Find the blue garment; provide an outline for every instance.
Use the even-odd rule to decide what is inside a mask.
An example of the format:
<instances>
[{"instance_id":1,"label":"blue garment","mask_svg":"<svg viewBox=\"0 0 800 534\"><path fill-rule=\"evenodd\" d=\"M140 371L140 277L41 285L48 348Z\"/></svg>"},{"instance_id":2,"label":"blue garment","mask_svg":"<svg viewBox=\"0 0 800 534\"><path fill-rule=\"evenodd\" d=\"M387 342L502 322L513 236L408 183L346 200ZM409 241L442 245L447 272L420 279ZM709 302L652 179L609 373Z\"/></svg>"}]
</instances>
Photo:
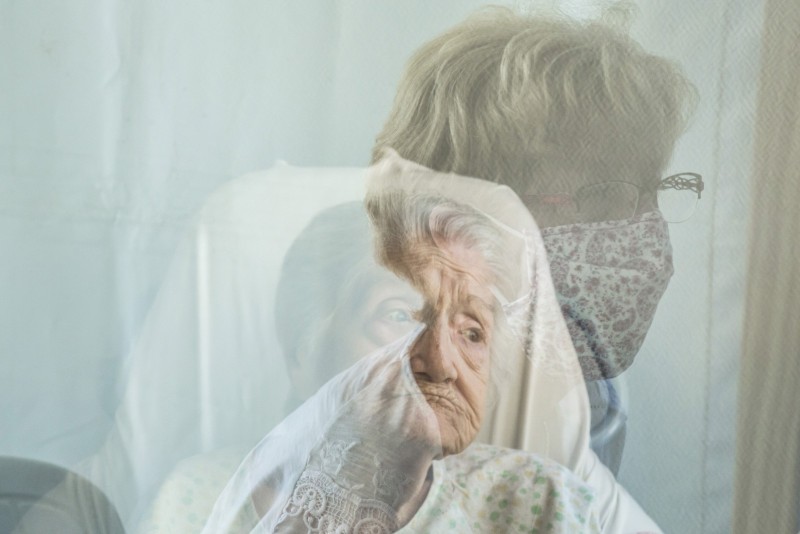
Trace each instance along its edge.
<instances>
[{"instance_id":1,"label":"blue garment","mask_svg":"<svg viewBox=\"0 0 800 534\"><path fill-rule=\"evenodd\" d=\"M620 396L611 380L586 381L591 411L590 447L596 454L600 460L616 476L619 470L625 442L627 415Z\"/></svg>"}]
</instances>

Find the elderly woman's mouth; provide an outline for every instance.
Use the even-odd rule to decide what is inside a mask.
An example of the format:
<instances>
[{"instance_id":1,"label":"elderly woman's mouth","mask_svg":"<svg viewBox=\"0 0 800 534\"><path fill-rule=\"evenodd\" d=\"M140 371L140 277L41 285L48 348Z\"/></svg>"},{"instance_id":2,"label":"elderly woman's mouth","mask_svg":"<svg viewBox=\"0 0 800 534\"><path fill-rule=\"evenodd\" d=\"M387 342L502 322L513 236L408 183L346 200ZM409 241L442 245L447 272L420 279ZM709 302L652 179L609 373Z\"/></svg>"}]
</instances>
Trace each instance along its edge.
<instances>
[{"instance_id":1,"label":"elderly woman's mouth","mask_svg":"<svg viewBox=\"0 0 800 534\"><path fill-rule=\"evenodd\" d=\"M452 390L438 391L440 390L432 390L432 388L426 388L421 386L420 388L426 400L433 410L437 411L442 409L464 415L465 417L467 415L463 407Z\"/></svg>"}]
</instances>

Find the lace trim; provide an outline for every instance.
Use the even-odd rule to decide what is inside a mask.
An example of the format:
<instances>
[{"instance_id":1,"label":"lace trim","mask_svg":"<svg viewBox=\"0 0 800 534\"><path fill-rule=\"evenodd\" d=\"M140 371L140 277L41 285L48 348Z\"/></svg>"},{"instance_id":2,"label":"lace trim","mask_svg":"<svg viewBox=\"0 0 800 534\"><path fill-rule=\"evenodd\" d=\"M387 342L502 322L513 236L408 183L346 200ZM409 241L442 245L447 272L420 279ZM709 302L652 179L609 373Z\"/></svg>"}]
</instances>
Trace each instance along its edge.
<instances>
[{"instance_id":1,"label":"lace trim","mask_svg":"<svg viewBox=\"0 0 800 534\"><path fill-rule=\"evenodd\" d=\"M375 471L372 478L373 490L374 490L373 497L394 507L398 507L401 496L405 494L408 487L412 484L413 480L406 474L396 469L385 467L377 454L374 458Z\"/></svg>"},{"instance_id":2,"label":"lace trim","mask_svg":"<svg viewBox=\"0 0 800 534\"><path fill-rule=\"evenodd\" d=\"M322 470L332 476L338 475L342 467L347 461L351 451L359 442L346 442L338 440L334 440L325 442L319 454L319 460Z\"/></svg>"},{"instance_id":3,"label":"lace trim","mask_svg":"<svg viewBox=\"0 0 800 534\"><path fill-rule=\"evenodd\" d=\"M301 518L309 533L340 534L389 534L398 530L397 518L393 509L382 501L363 498L335 483L333 479L322 471L309 467L302 474L296 485L292 495L278 519L277 525L291 517Z\"/></svg>"}]
</instances>

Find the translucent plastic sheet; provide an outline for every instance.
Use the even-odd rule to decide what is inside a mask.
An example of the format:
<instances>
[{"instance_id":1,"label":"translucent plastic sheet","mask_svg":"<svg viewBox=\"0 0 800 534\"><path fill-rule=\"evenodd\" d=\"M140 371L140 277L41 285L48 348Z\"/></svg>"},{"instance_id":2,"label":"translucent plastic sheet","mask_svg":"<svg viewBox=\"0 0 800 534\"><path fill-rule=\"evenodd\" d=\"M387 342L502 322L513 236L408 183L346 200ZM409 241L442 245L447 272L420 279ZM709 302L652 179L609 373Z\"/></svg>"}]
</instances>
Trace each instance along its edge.
<instances>
[{"instance_id":1,"label":"translucent plastic sheet","mask_svg":"<svg viewBox=\"0 0 800 534\"><path fill-rule=\"evenodd\" d=\"M334 362L295 371L284 355L287 331L293 344L314 344L300 324L317 320L315 307L297 308L293 317L275 326L283 261L299 234L324 209L350 202L358 212L365 193L365 173L377 134L388 117L405 62L417 48L482 6L480 2L395 3L391 2L217 3L128 3L87 0L63 5L48 1L0 3L0 125L0 359L0 455L45 461L77 472L105 493L130 533L146 528L151 518L168 516L188 498L213 506L225 483L266 435L340 367ZM554 460L573 470L590 443L627 493L667 532L731 532L738 386L750 221L750 187L763 36L762 2L721 0L712 2L513 2L523 12L555 8L580 20L601 15L624 26L631 5L630 34L650 52L677 61L697 90L696 109L660 177L686 172L700 173L706 185L690 219L667 226L673 273L651 291L664 291L631 359L618 366L611 381L589 381L589 414L575 427L574 448ZM512 416L508 420L487 418L479 441L549 456L524 434L524 422L536 412L537 403L523 404L527 390L511 380L494 408ZM364 276L340 294L367 295L367 281L396 289L387 272L355 248L337 246L323 235L314 244L336 269ZM352 335L366 320L350 302L329 326L339 339ZM481 449L469 461L503 473L511 463L541 461L527 456L498 458ZM394 321L369 331L369 348L385 346L385 335L411 335ZM586 280L562 269L567 262L549 264L557 292ZM566 493L579 492L589 477L556 469L547 480L562 477ZM365 243L373 236L366 220L353 216L344 232ZM290 290L312 299L330 289L300 282ZM542 247L569 232L544 228ZM566 314L563 325L572 334L580 320ZM377 307L405 325L402 312ZM193 488L194 495L168 492L174 488ZM436 492L427 506L447 502Z\"/></svg>"}]
</instances>

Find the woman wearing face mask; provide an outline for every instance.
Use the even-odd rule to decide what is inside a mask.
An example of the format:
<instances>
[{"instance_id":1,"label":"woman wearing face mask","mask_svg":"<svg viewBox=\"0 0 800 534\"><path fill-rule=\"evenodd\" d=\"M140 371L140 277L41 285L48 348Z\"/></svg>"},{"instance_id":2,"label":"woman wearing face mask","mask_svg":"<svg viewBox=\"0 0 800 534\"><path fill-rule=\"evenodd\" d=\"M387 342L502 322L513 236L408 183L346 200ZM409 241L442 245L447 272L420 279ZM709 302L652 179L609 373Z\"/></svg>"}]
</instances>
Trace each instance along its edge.
<instances>
[{"instance_id":1,"label":"woman wearing face mask","mask_svg":"<svg viewBox=\"0 0 800 534\"><path fill-rule=\"evenodd\" d=\"M387 147L407 159L436 170L473 176L510 186L523 200L542 230L559 301L584 373L592 405L592 428L603 429L615 412L616 392L605 380L619 375L633 363L672 273L672 258L667 227L656 200L658 189L676 184L676 178L662 183L662 174L686 122L694 90L675 64L647 53L627 36L602 24L519 15L505 9L492 9L470 18L422 46L409 61L388 120L378 137L374 152L376 161ZM611 441L598 448L598 453L615 472L621 460L624 426ZM486 438L503 445L521 446L520 433ZM677 183L691 195L703 188L698 176Z\"/></svg>"}]
</instances>

